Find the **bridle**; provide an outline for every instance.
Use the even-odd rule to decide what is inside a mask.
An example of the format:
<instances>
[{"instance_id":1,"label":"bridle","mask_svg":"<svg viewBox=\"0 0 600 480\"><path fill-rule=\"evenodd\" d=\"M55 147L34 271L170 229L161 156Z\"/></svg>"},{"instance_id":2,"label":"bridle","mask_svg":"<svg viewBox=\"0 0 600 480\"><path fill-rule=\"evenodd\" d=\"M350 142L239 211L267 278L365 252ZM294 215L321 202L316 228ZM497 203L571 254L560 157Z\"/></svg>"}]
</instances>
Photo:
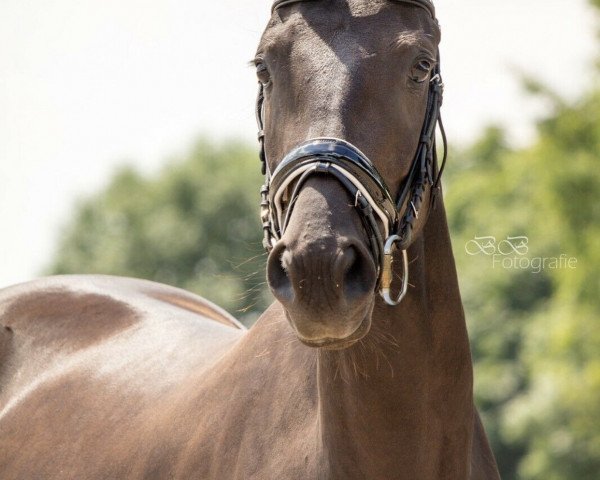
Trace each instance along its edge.
<instances>
[{"instance_id":1,"label":"bridle","mask_svg":"<svg viewBox=\"0 0 600 480\"><path fill-rule=\"evenodd\" d=\"M350 193L368 235L373 258L378 270L377 288L387 304L398 305L407 293L409 272L407 250L412 242L414 225L419 216L427 186L431 188L429 212L433 207L440 188L440 182L447 156L447 144L440 113L443 94L443 86L438 52L437 62L431 74L425 117L418 146L407 176L402 184L397 199L393 199L389 189L373 164L358 148L346 141L334 138L318 138L309 140L297 146L286 155L273 172L269 170L264 144L264 122L263 118L264 86L260 81L256 109L256 114L259 131L260 156L265 183L261 189L261 216L264 234L263 246L271 252L276 242L280 240L288 225L295 203L306 180L314 174L330 174ZM403 269L402 285L396 299L391 296L393 254L396 248L402 251ZM392 0L400 3L413 5L425 9L437 23L435 9L431 0ZM443 158L438 170L435 133L439 124L443 145ZM317 0L275 0L271 12L293 3ZM285 195L292 186L292 194ZM382 229L378 225L377 220L381 221Z\"/></svg>"},{"instance_id":2,"label":"bridle","mask_svg":"<svg viewBox=\"0 0 600 480\"><path fill-rule=\"evenodd\" d=\"M338 180L351 195L369 238L372 256L378 268L378 280L377 285L384 300L390 305L398 305L406 294L408 287L408 264L407 249L412 242L413 229L423 203L426 188L431 187L430 210L440 189L440 182L447 156L446 139L440 115L443 92L439 57L430 77L426 113L418 146L407 176L402 185L397 200L393 200L389 189L371 161L355 146L343 140L332 138L312 139L301 144L288 153L273 172L269 171L264 144L264 123L263 119L264 87L260 81L256 110L259 132L260 156L265 183L261 189L261 216L264 234L264 246L269 252L285 232L296 200L306 180L314 174L329 174ZM391 297L393 251L400 248L402 254L403 270L402 285L396 298ZM434 4L429 0L393 0L400 3L413 5L425 9L436 22ZM444 149L442 164L438 171L435 131L439 123ZM316 0L275 0L271 12L293 3ZM287 198L287 211L283 199L284 194L293 184L293 191ZM383 224L383 232L378 228L377 219Z\"/></svg>"}]
</instances>

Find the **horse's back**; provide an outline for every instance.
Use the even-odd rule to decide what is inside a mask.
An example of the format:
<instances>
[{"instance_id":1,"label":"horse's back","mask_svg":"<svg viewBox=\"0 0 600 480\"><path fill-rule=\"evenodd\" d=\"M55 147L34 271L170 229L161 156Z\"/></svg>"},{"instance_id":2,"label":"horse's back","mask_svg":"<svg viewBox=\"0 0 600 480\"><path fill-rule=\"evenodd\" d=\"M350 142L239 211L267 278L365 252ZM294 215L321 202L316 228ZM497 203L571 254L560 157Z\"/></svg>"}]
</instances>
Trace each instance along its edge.
<instances>
[{"instance_id":1,"label":"horse's back","mask_svg":"<svg viewBox=\"0 0 600 480\"><path fill-rule=\"evenodd\" d=\"M154 432L153 413L191 374L196 376L216 363L246 331L233 317L201 298L178 289L146 281L102 276L66 276L47 278L0 291L0 452L0 470L5 478L18 478L37 462L54 452L52 466L37 465L32 471L46 471L49 478L54 478L51 470L61 463L89 465L102 459L86 458L96 452L111 452L105 442L114 442L111 462L124 468L128 462L114 463L120 456L135 459L135 437ZM126 470L109 470L111 474L128 475Z\"/></svg>"}]
</instances>

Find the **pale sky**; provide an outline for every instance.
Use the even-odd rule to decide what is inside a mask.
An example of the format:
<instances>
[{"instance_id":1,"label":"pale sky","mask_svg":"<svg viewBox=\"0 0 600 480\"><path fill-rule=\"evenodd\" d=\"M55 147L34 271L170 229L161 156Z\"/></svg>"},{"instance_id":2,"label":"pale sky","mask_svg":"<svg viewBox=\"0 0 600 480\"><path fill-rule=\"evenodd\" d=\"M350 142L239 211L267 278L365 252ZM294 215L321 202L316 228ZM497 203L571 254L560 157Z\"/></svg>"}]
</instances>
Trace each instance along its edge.
<instances>
[{"instance_id":1,"label":"pale sky","mask_svg":"<svg viewBox=\"0 0 600 480\"><path fill-rule=\"evenodd\" d=\"M219 139L234 136L255 140L254 107L256 84L253 70L247 66L269 15L270 0L255 0L210 2L195 0L0 0L0 268L0 287L35 277L50 262L61 228L70 217L75 200L103 187L116 167L126 162L146 172L156 171L167 159L185 151L200 133ZM513 139L521 143L530 140L532 120L541 108L522 94L515 71L536 75L562 94L574 98L587 84L595 51L593 15L583 0L437 0L436 4L443 31L442 58L446 92L443 113L451 143L465 143L475 138L485 124L496 121L507 126Z\"/></svg>"}]
</instances>

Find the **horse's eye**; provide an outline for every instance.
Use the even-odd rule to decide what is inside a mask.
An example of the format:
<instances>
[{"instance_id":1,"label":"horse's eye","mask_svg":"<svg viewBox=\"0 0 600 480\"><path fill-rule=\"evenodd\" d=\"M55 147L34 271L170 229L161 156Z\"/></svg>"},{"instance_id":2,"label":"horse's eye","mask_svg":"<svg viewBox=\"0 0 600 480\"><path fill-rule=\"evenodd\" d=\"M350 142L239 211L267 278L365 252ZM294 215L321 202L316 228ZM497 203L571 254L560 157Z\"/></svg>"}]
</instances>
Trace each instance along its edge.
<instances>
[{"instance_id":1,"label":"horse's eye","mask_svg":"<svg viewBox=\"0 0 600 480\"><path fill-rule=\"evenodd\" d=\"M411 79L418 83L423 83L429 76L434 66L433 62L427 59L421 58L414 64L411 70Z\"/></svg>"},{"instance_id":2,"label":"horse's eye","mask_svg":"<svg viewBox=\"0 0 600 480\"><path fill-rule=\"evenodd\" d=\"M258 79L263 85L267 85L270 81L270 75L268 70L265 64L261 61L256 60L255 64L256 68L256 74Z\"/></svg>"}]
</instances>

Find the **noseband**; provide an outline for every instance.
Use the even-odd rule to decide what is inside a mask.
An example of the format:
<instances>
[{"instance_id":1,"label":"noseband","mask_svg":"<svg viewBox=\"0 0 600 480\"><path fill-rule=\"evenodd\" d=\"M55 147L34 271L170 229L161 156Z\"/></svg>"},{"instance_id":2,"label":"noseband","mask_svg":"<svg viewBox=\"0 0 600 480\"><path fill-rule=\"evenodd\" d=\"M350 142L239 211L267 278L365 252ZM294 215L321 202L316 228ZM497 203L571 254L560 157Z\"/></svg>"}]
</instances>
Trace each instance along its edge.
<instances>
[{"instance_id":1,"label":"noseband","mask_svg":"<svg viewBox=\"0 0 600 480\"><path fill-rule=\"evenodd\" d=\"M439 58L431 75L425 118L418 146L407 176L403 182L396 200L373 164L357 147L341 139L329 138L311 139L299 145L287 154L271 174L269 170L264 145L264 123L263 118L264 88L260 81L256 112L259 131L260 156L265 183L261 189L261 216L264 234L263 246L270 251L283 235L289 223L295 203L306 180L314 174L325 174L333 176L350 194L368 235L371 253L378 270L377 288L388 305L398 305L406 294L408 286L408 264L407 249L412 242L414 224L419 215L427 186L431 188L430 201L432 208L440 187L440 181L446 159L446 139L440 114L443 91ZM393 252L399 248L402 253L403 270L402 285L396 298L391 298ZM435 19L435 10L431 0L393 0L399 3L414 5L423 8ZM435 133L438 124L443 141L444 153L441 165L438 170ZM316 0L275 0L272 11L292 3ZM294 188L290 194L286 195L290 187Z\"/></svg>"}]
</instances>

